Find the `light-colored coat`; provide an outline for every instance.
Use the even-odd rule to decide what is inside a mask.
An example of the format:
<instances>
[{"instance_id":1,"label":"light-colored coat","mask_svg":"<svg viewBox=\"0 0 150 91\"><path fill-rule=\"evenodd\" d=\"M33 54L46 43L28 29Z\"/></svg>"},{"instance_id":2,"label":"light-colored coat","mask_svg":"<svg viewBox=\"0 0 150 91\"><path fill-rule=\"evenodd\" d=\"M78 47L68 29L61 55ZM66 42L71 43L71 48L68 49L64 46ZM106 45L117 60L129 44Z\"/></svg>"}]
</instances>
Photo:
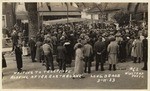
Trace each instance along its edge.
<instances>
[{"instance_id":1,"label":"light-colored coat","mask_svg":"<svg viewBox=\"0 0 150 91\"><path fill-rule=\"evenodd\" d=\"M119 47L116 41L114 41L110 43L107 48L108 54L108 60L109 64L116 64L117 62L117 56L119 48Z\"/></svg>"},{"instance_id":2,"label":"light-colored coat","mask_svg":"<svg viewBox=\"0 0 150 91\"><path fill-rule=\"evenodd\" d=\"M137 58L141 58L141 60L143 55L142 52L143 52L142 49L142 41L138 40L137 40L135 44L135 50L136 56Z\"/></svg>"},{"instance_id":3,"label":"light-colored coat","mask_svg":"<svg viewBox=\"0 0 150 91\"><path fill-rule=\"evenodd\" d=\"M76 51L76 52L75 56L76 54L75 59L75 64L74 71L74 75L79 75L83 74L83 53L81 49L79 47Z\"/></svg>"},{"instance_id":4,"label":"light-colored coat","mask_svg":"<svg viewBox=\"0 0 150 91\"><path fill-rule=\"evenodd\" d=\"M134 40L132 44L131 56L133 57L137 57L136 54L135 50L135 46L136 40Z\"/></svg>"},{"instance_id":5,"label":"light-colored coat","mask_svg":"<svg viewBox=\"0 0 150 91\"><path fill-rule=\"evenodd\" d=\"M132 47L131 56L133 57L142 58L142 41L141 41L137 39L136 38L133 42Z\"/></svg>"},{"instance_id":6,"label":"light-colored coat","mask_svg":"<svg viewBox=\"0 0 150 91\"><path fill-rule=\"evenodd\" d=\"M91 45L89 44L85 44L83 48L83 53L84 57L90 57L93 53L93 49Z\"/></svg>"}]
</instances>

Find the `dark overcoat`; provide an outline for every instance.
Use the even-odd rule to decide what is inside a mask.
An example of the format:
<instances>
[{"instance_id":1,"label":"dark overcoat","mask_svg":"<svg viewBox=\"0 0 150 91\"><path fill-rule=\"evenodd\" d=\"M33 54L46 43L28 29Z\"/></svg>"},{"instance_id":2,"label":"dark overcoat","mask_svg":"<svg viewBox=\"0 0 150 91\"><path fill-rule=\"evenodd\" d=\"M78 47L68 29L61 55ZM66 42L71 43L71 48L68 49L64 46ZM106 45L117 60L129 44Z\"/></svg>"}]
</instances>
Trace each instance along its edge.
<instances>
[{"instance_id":1,"label":"dark overcoat","mask_svg":"<svg viewBox=\"0 0 150 91\"><path fill-rule=\"evenodd\" d=\"M20 48L16 46L15 49L15 54L17 66L18 69L21 69L23 67L22 56L22 52Z\"/></svg>"}]
</instances>

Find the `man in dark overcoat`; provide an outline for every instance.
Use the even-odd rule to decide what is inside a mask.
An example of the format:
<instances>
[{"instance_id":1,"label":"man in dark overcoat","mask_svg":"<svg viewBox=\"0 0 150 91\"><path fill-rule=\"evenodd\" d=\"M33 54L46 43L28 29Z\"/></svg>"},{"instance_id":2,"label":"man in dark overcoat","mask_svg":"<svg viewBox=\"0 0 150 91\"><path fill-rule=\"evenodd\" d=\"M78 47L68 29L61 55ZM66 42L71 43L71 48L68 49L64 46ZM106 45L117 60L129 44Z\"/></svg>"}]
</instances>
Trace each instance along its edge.
<instances>
[{"instance_id":1,"label":"man in dark overcoat","mask_svg":"<svg viewBox=\"0 0 150 91\"><path fill-rule=\"evenodd\" d=\"M64 47L62 42L60 40L60 42L57 48L57 60L59 64L59 70L63 70L65 73L66 69L66 48Z\"/></svg>"},{"instance_id":2,"label":"man in dark overcoat","mask_svg":"<svg viewBox=\"0 0 150 91\"><path fill-rule=\"evenodd\" d=\"M102 42L102 38L101 35L98 39L98 40L94 45L94 52L96 56L96 71L98 71L99 65L100 62L101 64L101 71L105 71L104 70L105 56L103 56L107 54L105 54L106 52L105 53L106 47L105 42Z\"/></svg>"},{"instance_id":3,"label":"man in dark overcoat","mask_svg":"<svg viewBox=\"0 0 150 91\"><path fill-rule=\"evenodd\" d=\"M22 51L20 46L18 45L14 47L15 54L17 66L18 72L21 72L22 70L23 65L22 58Z\"/></svg>"},{"instance_id":4,"label":"man in dark overcoat","mask_svg":"<svg viewBox=\"0 0 150 91\"><path fill-rule=\"evenodd\" d=\"M66 49L66 65L69 67L71 67L72 59L72 55L73 49L69 40L67 39L65 43L64 44L64 45Z\"/></svg>"},{"instance_id":5,"label":"man in dark overcoat","mask_svg":"<svg viewBox=\"0 0 150 91\"><path fill-rule=\"evenodd\" d=\"M7 66L6 61L4 55L6 54L2 53L2 68L6 68Z\"/></svg>"},{"instance_id":6,"label":"man in dark overcoat","mask_svg":"<svg viewBox=\"0 0 150 91\"><path fill-rule=\"evenodd\" d=\"M148 40L146 39L146 35L142 42L143 46L143 55L144 67L143 66L142 70L147 70L147 66L148 56Z\"/></svg>"},{"instance_id":7,"label":"man in dark overcoat","mask_svg":"<svg viewBox=\"0 0 150 91\"><path fill-rule=\"evenodd\" d=\"M36 49L36 42L34 37L31 37L31 39L29 41L30 52L31 56L32 62L37 62L35 61Z\"/></svg>"}]
</instances>

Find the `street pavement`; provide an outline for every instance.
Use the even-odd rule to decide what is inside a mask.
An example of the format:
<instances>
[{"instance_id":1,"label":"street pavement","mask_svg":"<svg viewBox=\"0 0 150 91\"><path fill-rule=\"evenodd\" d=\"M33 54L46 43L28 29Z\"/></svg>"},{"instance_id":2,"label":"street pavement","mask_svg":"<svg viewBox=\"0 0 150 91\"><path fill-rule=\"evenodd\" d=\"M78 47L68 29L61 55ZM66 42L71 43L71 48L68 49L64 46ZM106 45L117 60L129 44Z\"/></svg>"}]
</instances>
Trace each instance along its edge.
<instances>
[{"instance_id":1,"label":"street pavement","mask_svg":"<svg viewBox=\"0 0 150 91\"><path fill-rule=\"evenodd\" d=\"M23 57L23 72L21 73L17 73L16 61L15 60L14 55L11 55L7 53L5 56L7 64L7 68L5 68L2 70L4 75L2 81L2 88L5 89L147 89L147 71L144 71L140 69L143 67L143 62L141 63L133 63L132 61L128 60L124 63L118 63L117 66L117 70L115 71L110 71L108 70L108 66L109 66L107 62L105 64L105 71L95 71L95 62L92 63L92 70L91 74L87 74L87 73L84 74L85 78L81 79L77 78L76 79L72 79L72 77L74 66L74 60L72 63L72 67L67 67L67 72L66 73L58 72L58 67L56 61L54 61L55 67L55 71L46 71L46 67L41 65L43 64L39 62L31 62L30 56L27 56Z\"/></svg>"}]
</instances>

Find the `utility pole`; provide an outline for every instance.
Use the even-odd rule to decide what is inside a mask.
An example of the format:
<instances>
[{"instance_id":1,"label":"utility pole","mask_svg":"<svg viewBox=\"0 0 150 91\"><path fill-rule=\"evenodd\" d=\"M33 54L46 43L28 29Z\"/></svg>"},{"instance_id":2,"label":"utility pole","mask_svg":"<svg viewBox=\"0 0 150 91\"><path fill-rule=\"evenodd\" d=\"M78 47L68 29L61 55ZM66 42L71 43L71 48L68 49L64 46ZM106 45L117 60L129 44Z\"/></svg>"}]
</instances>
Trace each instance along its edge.
<instances>
[{"instance_id":1,"label":"utility pole","mask_svg":"<svg viewBox=\"0 0 150 91\"><path fill-rule=\"evenodd\" d=\"M129 24L130 22L130 27L131 29L131 24L132 18L132 14L130 12L130 19Z\"/></svg>"},{"instance_id":2,"label":"utility pole","mask_svg":"<svg viewBox=\"0 0 150 91\"><path fill-rule=\"evenodd\" d=\"M67 10L67 27L69 22L68 15L68 4L66 2Z\"/></svg>"}]
</instances>

